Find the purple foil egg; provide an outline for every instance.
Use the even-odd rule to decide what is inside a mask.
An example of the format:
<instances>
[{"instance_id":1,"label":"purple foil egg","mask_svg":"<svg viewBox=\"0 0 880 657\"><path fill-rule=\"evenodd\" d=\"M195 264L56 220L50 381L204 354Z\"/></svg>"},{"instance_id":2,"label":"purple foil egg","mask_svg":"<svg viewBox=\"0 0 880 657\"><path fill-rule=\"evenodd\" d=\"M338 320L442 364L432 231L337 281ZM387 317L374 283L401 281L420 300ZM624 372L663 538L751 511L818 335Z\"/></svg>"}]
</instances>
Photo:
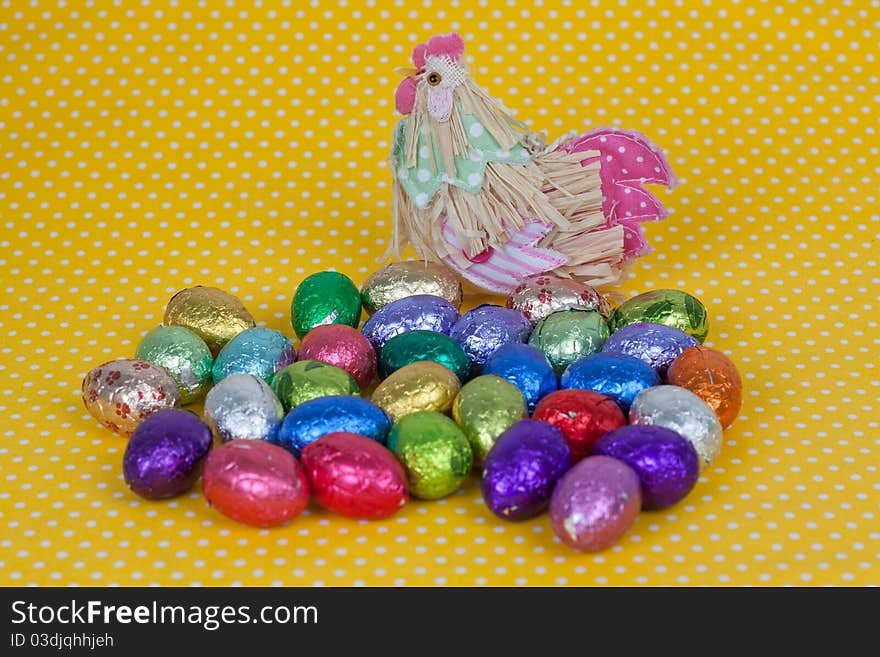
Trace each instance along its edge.
<instances>
[{"instance_id":1,"label":"purple foil egg","mask_svg":"<svg viewBox=\"0 0 880 657\"><path fill-rule=\"evenodd\" d=\"M665 380L667 368L683 351L700 343L695 338L676 328L660 324L645 322L637 322L623 327L612 333L603 346L602 352L624 354L637 357L652 367L661 379Z\"/></svg>"},{"instance_id":2,"label":"purple foil egg","mask_svg":"<svg viewBox=\"0 0 880 657\"><path fill-rule=\"evenodd\" d=\"M556 483L571 466L570 450L561 432L551 424L535 420L525 419L518 422L501 434L487 456L483 466L481 487L485 503L490 510L502 519L517 521L531 517L546 509Z\"/></svg>"},{"instance_id":3,"label":"purple foil egg","mask_svg":"<svg viewBox=\"0 0 880 657\"><path fill-rule=\"evenodd\" d=\"M362 329L364 335L378 352L390 338L403 333L416 330L423 330L437 332L448 335L460 317L458 309L448 301L440 297L432 295L414 295L393 302L377 310L365 323Z\"/></svg>"},{"instance_id":4,"label":"purple foil egg","mask_svg":"<svg viewBox=\"0 0 880 657\"><path fill-rule=\"evenodd\" d=\"M154 413L138 426L128 442L123 459L123 469L125 481L136 494L147 499L162 499L176 496L188 491L200 475L201 466L211 447L213 440L211 430L195 413L181 409L171 409Z\"/></svg>"},{"instance_id":5,"label":"purple foil egg","mask_svg":"<svg viewBox=\"0 0 880 657\"><path fill-rule=\"evenodd\" d=\"M620 428L605 435L593 446L592 454L612 457L626 464L635 471L640 480L643 509L662 509L672 505L684 498L692 489L699 477L699 458L692 444L676 432L663 427L650 425L632 425Z\"/></svg>"},{"instance_id":6,"label":"purple foil egg","mask_svg":"<svg viewBox=\"0 0 880 657\"><path fill-rule=\"evenodd\" d=\"M450 337L461 345L473 364L478 368L482 367L490 356L501 346L510 343L526 343L532 329L531 323L521 312L491 304L484 304L466 312L450 331Z\"/></svg>"}]
</instances>

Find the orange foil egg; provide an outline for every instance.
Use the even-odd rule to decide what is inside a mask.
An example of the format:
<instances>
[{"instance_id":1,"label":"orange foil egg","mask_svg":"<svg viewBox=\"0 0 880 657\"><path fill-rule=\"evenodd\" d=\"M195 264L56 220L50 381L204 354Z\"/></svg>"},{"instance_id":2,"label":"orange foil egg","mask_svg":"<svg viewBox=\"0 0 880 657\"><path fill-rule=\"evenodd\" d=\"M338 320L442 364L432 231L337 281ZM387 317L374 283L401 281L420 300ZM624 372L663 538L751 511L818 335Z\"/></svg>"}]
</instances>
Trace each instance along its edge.
<instances>
[{"instance_id":1,"label":"orange foil egg","mask_svg":"<svg viewBox=\"0 0 880 657\"><path fill-rule=\"evenodd\" d=\"M715 412L724 429L729 427L737 416L741 407L743 387L740 375L735 365L729 358L719 351L702 346L694 346L681 353L668 369L667 376L668 383L688 389L704 400Z\"/></svg>"}]
</instances>

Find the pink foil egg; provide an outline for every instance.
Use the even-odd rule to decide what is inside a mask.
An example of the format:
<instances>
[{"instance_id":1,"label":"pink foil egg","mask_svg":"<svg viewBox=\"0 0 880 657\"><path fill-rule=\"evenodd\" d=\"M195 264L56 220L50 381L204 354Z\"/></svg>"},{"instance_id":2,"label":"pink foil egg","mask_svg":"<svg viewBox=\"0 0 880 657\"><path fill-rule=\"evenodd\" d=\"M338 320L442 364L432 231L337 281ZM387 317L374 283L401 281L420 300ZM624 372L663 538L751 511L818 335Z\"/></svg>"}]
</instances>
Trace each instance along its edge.
<instances>
[{"instance_id":1,"label":"pink foil egg","mask_svg":"<svg viewBox=\"0 0 880 657\"><path fill-rule=\"evenodd\" d=\"M408 498L406 475L401 465L390 451L375 441L360 435L344 432L337 432L323 436L303 449L301 458L316 500L321 506L339 514L359 519L377 519L393 515L405 504Z\"/></svg>"},{"instance_id":2,"label":"pink foil egg","mask_svg":"<svg viewBox=\"0 0 880 657\"><path fill-rule=\"evenodd\" d=\"M314 327L303 339L300 348L300 360L315 360L339 367L349 373L357 382L362 389L366 389L372 381L376 373L377 363L376 354L372 346L363 334L354 328L339 323Z\"/></svg>"},{"instance_id":3,"label":"pink foil egg","mask_svg":"<svg viewBox=\"0 0 880 657\"><path fill-rule=\"evenodd\" d=\"M231 441L213 449L206 460L202 474L202 484L204 496L210 505L233 520L258 527L270 527L279 525L299 515L306 508L309 497L308 483L303 469L293 456L283 448L264 441L243 439Z\"/></svg>"},{"instance_id":4,"label":"pink foil egg","mask_svg":"<svg viewBox=\"0 0 880 657\"><path fill-rule=\"evenodd\" d=\"M555 487L550 504L550 519L554 531L564 543L579 551L594 552L608 548L624 535L634 521L641 507L640 481L636 473L622 462L607 456L591 456L582 460L564 475Z\"/></svg>"}]
</instances>

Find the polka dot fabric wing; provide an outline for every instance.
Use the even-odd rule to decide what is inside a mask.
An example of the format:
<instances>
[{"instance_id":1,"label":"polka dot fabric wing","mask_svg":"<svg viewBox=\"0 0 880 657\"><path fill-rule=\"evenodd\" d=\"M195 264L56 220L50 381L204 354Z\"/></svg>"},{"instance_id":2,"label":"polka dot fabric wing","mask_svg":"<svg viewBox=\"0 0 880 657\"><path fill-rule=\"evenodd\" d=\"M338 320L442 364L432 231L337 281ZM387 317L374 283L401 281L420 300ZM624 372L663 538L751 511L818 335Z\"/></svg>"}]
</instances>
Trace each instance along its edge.
<instances>
[{"instance_id":1,"label":"polka dot fabric wing","mask_svg":"<svg viewBox=\"0 0 880 657\"><path fill-rule=\"evenodd\" d=\"M878 317L878 62L879 10L876 2L827 3L810 0L773 3L685 2L450 2L157 2L0 0L0 410L4 419L0 449L0 584L329 585L877 584L880 580L878 515ZM447 500L412 503L388 521L358 522L313 507L286 527L267 531L241 526L209 508L198 492L164 503L135 498L121 479L125 440L101 428L83 409L79 389L85 372L107 359L132 355L140 338L162 320L164 305L176 290L198 284L220 287L240 296L260 324L292 335L288 308L297 284L309 273L334 267L362 284L390 240L390 174L386 164L394 123L395 67L408 65L413 45L454 29L464 35L476 79L549 137L606 126L640 130L665 149L681 187L659 193L672 216L645 229L656 252L636 263L619 291L625 296L655 288L678 287L701 297L712 316L708 345L727 353L741 369L746 390L741 415L727 432L723 451L686 500L662 512L642 513L619 545L597 555L574 553L555 538L546 515L520 524L499 522L483 505L475 479Z\"/></svg>"}]
</instances>

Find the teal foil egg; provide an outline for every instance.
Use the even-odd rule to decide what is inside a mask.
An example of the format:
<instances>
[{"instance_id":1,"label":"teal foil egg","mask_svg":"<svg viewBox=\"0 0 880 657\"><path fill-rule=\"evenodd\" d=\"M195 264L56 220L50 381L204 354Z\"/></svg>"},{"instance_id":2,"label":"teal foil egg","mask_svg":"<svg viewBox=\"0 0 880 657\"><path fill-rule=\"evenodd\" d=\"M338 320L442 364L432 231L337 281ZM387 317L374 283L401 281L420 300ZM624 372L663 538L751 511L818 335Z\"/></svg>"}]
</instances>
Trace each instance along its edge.
<instances>
[{"instance_id":1,"label":"teal foil egg","mask_svg":"<svg viewBox=\"0 0 880 657\"><path fill-rule=\"evenodd\" d=\"M215 384L233 374L241 373L255 375L270 384L276 372L294 362L296 355L293 345L287 337L275 330L266 328L250 328L238 334L224 346L218 355L213 367L213 380Z\"/></svg>"}]
</instances>

